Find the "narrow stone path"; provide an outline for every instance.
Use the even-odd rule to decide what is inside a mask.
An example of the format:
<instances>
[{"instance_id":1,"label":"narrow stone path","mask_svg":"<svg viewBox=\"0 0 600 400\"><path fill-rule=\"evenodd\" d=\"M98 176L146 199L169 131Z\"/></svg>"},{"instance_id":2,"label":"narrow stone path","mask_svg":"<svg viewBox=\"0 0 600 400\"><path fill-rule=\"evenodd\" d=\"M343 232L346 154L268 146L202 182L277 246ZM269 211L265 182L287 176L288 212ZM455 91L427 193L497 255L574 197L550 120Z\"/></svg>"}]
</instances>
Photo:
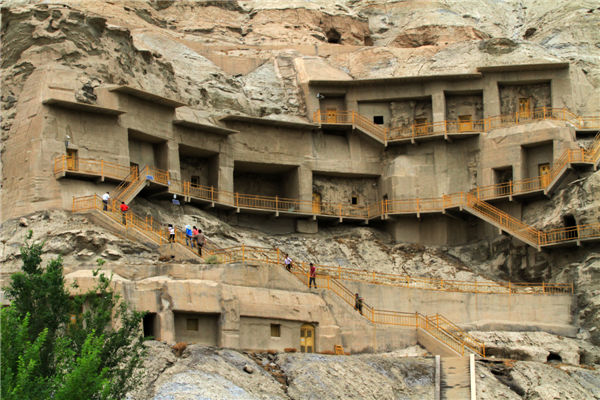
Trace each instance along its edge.
<instances>
[{"instance_id":1,"label":"narrow stone path","mask_svg":"<svg viewBox=\"0 0 600 400\"><path fill-rule=\"evenodd\" d=\"M466 400L470 399L470 382L469 359L468 355L463 357L442 357L441 362L441 399L454 400Z\"/></svg>"}]
</instances>

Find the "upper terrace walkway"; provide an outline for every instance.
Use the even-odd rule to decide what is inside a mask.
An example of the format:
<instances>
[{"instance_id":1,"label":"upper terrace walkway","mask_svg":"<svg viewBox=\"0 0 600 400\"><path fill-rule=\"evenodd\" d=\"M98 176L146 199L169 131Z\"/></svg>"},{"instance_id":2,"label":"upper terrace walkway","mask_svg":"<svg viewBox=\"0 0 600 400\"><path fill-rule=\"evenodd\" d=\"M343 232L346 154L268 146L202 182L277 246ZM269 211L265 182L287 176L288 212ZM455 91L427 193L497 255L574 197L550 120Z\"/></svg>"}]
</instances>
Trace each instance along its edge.
<instances>
[{"instance_id":1,"label":"upper terrace walkway","mask_svg":"<svg viewBox=\"0 0 600 400\"><path fill-rule=\"evenodd\" d=\"M537 193L549 193L566 174L567 170L574 166L586 166L596 168L600 159L600 134L587 149L568 149L553 166L548 174L534 178L488 186L478 187L469 192L462 192L424 199L387 199L367 205L355 205L325 202L317 202L269 196L252 195L226 191L220 191L208 186L197 185L190 182L171 179L168 172L146 166L141 171L94 160L74 159L63 156L55 159L54 170L56 177L72 176L92 176L123 180L113 193L113 199L130 203L145 187L152 191L180 195L187 201L207 204L211 206L253 213L273 213L277 216L285 216L358 221L366 222L375 218L385 219L395 215L420 215L430 213L444 213L455 210L465 211L487 222L537 248L561 245L580 245L583 241L600 240L600 224L581 225L542 231L527 225L485 201L496 199L529 195Z\"/></svg>"},{"instance_id":2,"label":"upper terrace walkway","mask_svg":"<svg viewBox=\"0 0 600 400\"><path fill-rule=\"evenodd\" d=\"M502 128L544 120L566 121L577 129L584 130L600 129L600 117L594 116L585 117L577 115L564 108L552 108L542 107L529 112L517 112L513 114L494 116L479 120L466 121L450 120L399 127L388 128L374 123L368 118L353 111L328 111L324 113L319 110L313 114L313 121L325 127L332 126L348 126L360 131L384 145L399 143L415 143L420 140L428 140L439 138L450 140L454 138L463 138L475 136L482 132L488 132L493 129Z\"/></svg>"}]
</instances>

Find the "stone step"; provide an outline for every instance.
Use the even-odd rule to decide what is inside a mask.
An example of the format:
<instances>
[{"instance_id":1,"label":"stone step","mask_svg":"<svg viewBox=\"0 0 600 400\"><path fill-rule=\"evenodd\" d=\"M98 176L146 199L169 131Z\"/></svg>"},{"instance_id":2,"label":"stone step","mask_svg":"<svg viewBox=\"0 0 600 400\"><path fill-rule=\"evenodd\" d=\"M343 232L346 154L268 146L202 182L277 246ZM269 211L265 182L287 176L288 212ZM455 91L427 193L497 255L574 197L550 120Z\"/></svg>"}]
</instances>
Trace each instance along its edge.
<instances>
[{"instance_id":1,"label":"stone step","mask_svg":"<svg viewBox=\"0 0 600 400\"><path fill-rule=\"evenodd\" d=\"M441 399L457 400L470 399L470 380L469 357L442 357L441 362Z\"/></svg>"}]
</instances>

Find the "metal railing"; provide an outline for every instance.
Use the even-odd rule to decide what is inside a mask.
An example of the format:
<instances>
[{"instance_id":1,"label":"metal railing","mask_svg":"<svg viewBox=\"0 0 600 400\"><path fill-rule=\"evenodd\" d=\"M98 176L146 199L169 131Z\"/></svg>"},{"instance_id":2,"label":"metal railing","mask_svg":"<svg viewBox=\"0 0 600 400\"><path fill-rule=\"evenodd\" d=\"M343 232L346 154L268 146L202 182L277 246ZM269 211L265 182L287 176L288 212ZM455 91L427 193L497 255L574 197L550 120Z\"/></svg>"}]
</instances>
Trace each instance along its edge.
<instances>
[{"instance_id":1,"label":"metal railing","mask_svg":"<svg viewBox=\"0 0 600 400\"><path fill-rule=\"evenodd\" d=\"M313 122L322 124L351 124L359 127L364 131L376 137L384 144L389 142L438 135L487 132L493 129L502 128L543 120L555 120L568 122L578 129L600 129L600 117L594 116L579 116L564 108L541 107L527 112L516 112L512 114L495 116L477 120L466 121L462 120L448 120L424 123L416 123L388 128L374 123L368 118L354 111L330 111L322 112L318 110L313 113Z\"/></svg>"}]
</instances>

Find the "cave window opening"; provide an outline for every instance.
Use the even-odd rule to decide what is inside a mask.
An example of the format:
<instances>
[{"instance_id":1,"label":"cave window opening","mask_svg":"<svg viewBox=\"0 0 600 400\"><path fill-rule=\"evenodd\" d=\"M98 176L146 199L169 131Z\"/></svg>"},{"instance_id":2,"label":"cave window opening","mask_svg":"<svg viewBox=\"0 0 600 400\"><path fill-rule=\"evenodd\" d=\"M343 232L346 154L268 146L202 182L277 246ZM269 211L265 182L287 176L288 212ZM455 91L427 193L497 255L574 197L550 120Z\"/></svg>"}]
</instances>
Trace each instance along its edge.
<instances>
[{"instance_id":1,"label":"cave window opening","mask_svg":"<svg viewBox=\"0 0 600 400\"><path fill-rule=\"evenodd\" d=\"M351 204L353 205L357 205L358 203L358 197L356 196L352 196L351 200Z\"/></svg>"},{"instance_id":2,"label":"cave window opening","mask_svg":"<svg viewBox=\"0 0 600 400\"><path fill-rule=\"evenodd\" d=\"M575 219L573 215L571 214L567 214L563 216L563 222L566 229L565 234L567 239L573 239L578 237L577 224Z\"/></svg>"},{"instance_id":3,"label":"cave window opening","mask_svg":"<svg viewBox=\"0 0 600 400\"><path fill-rule=\"evenodd\" d=\"M547 362L562 362L562 358L558 353L554 352L549 352L549 354L547 357Z\"/></svg>"},{"instance_id":4,"label":"cave window opening","mask_svg":"<svg viewBox=\"0 0 600 400\"><path fill-rule=\"evenodd\" d=\"M373 116L373 122L374 124L383 125L384 123L384 116Z\"/></svg>"},{"instance_id":5,"label":"cave window opening","mask_svg":"<svg viewBox=\"0 0 600 400\"><path fill-rule=\"evenodd\" d=\"M339 44L341 43L341 35L337 30L333 28L326 32L327 41L328 43Z\"/></svg>"}]
</instances>

